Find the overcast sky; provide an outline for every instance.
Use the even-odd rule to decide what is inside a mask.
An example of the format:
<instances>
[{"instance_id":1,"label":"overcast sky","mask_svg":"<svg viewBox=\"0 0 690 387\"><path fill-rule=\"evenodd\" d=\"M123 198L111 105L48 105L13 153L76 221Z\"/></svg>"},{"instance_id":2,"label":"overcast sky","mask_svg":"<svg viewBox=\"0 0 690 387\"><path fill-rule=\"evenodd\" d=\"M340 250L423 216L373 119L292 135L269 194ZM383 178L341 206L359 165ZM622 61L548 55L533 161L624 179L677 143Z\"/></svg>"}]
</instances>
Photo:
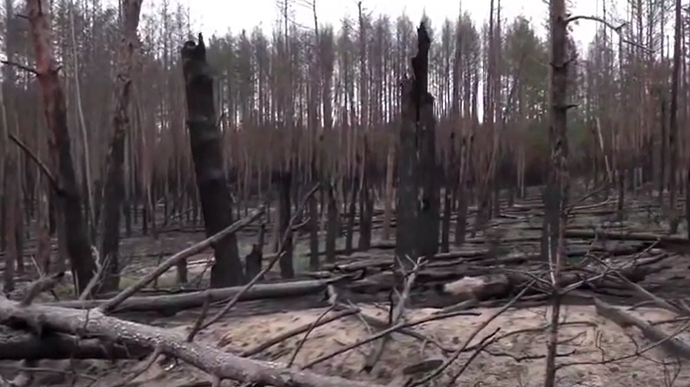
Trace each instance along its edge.
<instances>
[{"instance_id":1,"label":"overcast sky","mask_svg":"<svg viewBox=\"0 0 690 387\"><path fill-rule=\"evenodd\" d=\"M235 33L245 29L250 30L260 24L268 32L279 18L281 0L246 0L242 1L216 0L187 0L193 21L205 34L224 33L229 29ZM456 19L461 5L461 0L434 0L430 1L408 0L362 0L363 10L376 15L384 13L395 17L405 12L413 21L418 22L425 11L434 25L439 27L445 18ZM544 21L548 12L545 0L502 0L502 15L509 20L521 14L531 19L540 33L544 33ZM357 17L357 0L316 0L319 22L328 22L337 26L344 16ZM313 26L312 8L307 4L312 0L292 0L293 22L309 28ZM476 22L480 22L488 18L490 0L463 0L462 9L470 12ZM574 0L569 10L572 14L596 15L602 0ZM581 44L587 44L593 37L597 22L584 21L574 28L573 37ZM614 1L608 0L609 5Z\"/></svg>"}]
</instances>

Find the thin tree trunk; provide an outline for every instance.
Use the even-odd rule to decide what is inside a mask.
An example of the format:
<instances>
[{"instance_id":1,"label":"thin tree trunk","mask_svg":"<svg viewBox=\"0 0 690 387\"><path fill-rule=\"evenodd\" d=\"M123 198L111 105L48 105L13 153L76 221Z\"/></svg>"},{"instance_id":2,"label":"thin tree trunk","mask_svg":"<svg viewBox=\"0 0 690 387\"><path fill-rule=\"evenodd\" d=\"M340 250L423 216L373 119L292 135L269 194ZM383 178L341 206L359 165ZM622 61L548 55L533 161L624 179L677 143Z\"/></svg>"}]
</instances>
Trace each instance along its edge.
<instances>
[{"instance_id":1,"label":"thin tree trunk","mask_svg":"<svg viewBox=\"0 0 690 387\"><path fill-rule=\"evenodd\" d=\"M130 129L130 119L128 113L129 108L132 82L132 74L135 64L135 53L138 46L137 31L140 15L143 0L123 0L124 23L124 31L120 47L118 69L115 81L115 104L112 115L113 134L111 139L104 190L103 229L102 233L103 237L100 256L103 273L102 284L99 290L104 292L117 290L119 286L119 262L118 251L120 235L120 218L124 196L124 163L126 135Z\"/></svg>"}]
</instances>

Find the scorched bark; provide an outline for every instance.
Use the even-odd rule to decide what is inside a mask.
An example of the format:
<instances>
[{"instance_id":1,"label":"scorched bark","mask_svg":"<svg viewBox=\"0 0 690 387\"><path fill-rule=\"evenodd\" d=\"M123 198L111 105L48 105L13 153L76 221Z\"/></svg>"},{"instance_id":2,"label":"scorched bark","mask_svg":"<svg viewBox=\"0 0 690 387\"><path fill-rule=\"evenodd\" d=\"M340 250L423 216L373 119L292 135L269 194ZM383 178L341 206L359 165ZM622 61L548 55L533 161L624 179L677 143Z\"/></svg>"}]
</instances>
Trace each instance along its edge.
<instances>
[{"instance_id":1,"label":"scorched bark","mask_svg":"<svg viewBox=\"0 0 690 387\"><path fill-rule=\"evenodd\" d=\"M40 0L27 0L27 14L30 25L30 33L36 61L36 71L41 93L44 114L46 122L51 165L58 183L59 190L56 194L58 211L62 212L60 219L65 238L66 249L70 258L71 267L76 279L76 287L80 294L90 281L96 269L86 228L76 176L71 154L71 142L67 124L66 105L65 98L58 75L59 67L53 53L52 36L48 13L49 7Z\"/></svg>"},{"instance_id":2,"label":"scorched bark","mask_svg":"<svg viewBox=\"0 0 690 387\"><path fill-rule=\"evenodd\" d=\"M213 79L210 67L206 59L206 50L202 35L199 34L198 44L193 41L187 41L181 51L186 94L190 143L200 201L204 218L206 235L210 237L233 223L231 197L223 169L223 161L221 149L221 133L217 126L214 102ZM241 284L245 280L239 255L236 236L233 234L214 245L215 263L211 272L211 287L223 287Z\"/></svg>"},{"instance_id":3,"label":"scorched bark","mask_svg":"<svg viewBox=\"0 0 690 387\"><path fill-rule=\"evenodd\" d=\"M115 106L113 111L112 122L114 131L111 139L105 186L103 193L104 197L103 224L103 239L101 249L104 269L103 284L100 291L113 291L119 288L118 250L120 235L120 212L124 196L124 174L123 167L124 161L125 139L130 122L127 110L130 102L132 78L131 77L135 63L135 51L138 44L137 31L140 15L142 0L125 0L123 4L124 16L124 33L120 47L118 70L116 78Z\"/></svg>"}]
</instances>

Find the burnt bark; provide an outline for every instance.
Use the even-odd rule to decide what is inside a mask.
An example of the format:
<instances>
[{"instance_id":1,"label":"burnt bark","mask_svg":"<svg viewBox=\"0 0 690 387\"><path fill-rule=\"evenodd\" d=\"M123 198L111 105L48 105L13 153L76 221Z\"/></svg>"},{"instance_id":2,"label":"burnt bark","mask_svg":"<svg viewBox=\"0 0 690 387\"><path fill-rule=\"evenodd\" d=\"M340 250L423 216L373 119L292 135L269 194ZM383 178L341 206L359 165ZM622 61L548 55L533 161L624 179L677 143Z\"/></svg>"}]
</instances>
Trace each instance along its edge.
<instances>
[{"instance_id":1,"label":"burnt bark","mask_svg":"<svg viewBox=\"0 0 690 387\"><path fill-rule=\"evenodd\" d=\"M449 142L450 149L447 161L446 163L447 167L444 174L444 180L445 186L444 190L443 213L441 228L441 252L448 252L450 245L450 226L451 220L453 192L457 190L457 163L455 159L455 133L451 132Z\"/></svg>"},{"instance_id":2,"label":"burnt bark","mask_svg":"<svg viewBox=\"0 0 690 387\"><path fill-rule=\"evenodd\" d=\"M371 195L371 176L374 166L371 160L368 141L365 134L363 145L363 156L361 174L360 212L359 227L360 235L358 241L358 250L365 251L371 249L372 232L373 210L373 199Z\"/></svg>"},{"instance_id":3,"label":"burnt bark","mask_svg":"<svg viewBox=\"0 0 690 387\"><path fill-rule=\"evenodd\" d=\"M357 194L359 182L359 178L353 174L349 180L350 189L345 193L344 197L347 198L347 192L351 193L347 207L347 219L345 237L345 254L348 255L352 254L353 250L354 229L356 213Z\"/></svg>"},{"instance_id":4,"label":"burnt bark","mask_svg":"<svg viewBox=\"0 0 690 387\"><path fill-rule=\"evenodd\" d=\"M206 59L206 48L201 34L199 34L198 43L190 40L185 43L181 51L187 104L190 145L193 160L197 186L205 224L205 233L209 237L219 232L233 223L231 197L223 167L221 133L217 126L214 100L212 71ZM211 271L211 287L225 287L241 284L244 280L243 270L239 255L236 236L232 234L214 245L215 261Z\"/></svg>"},{"instance_id":5,"label":"burnt bark","mask_svg":"<svg viewBox=\"0 0 690 387\"><path fill-rule=\"evenodd\" d=\"M279 263L281 275L282 278L293 278L295 274L293 259L293 238L292 231L289 226L291 215L291 200L292 172L288 171L281 171L278 175L278 187L279 191L278 210L278 240L283 241L282 246L279 241L279 249L281 250L276 252L281 255Z\"/></svg>"},{"instance_id":6,"label":"burnt bark","mask_svg":"<svg viewBox=\"0 0 690 387\"><path fill-rule=\"evenodd\" d=\"M142 0L124 0L122 3L124 30L120 46L118 69L115 81L115 97L112 118L113 131L107 163L106 179L103 191L103 237L100 256L103 273L100 286L97 291L113 291L118 289L120 280L119 273L119 255L120 221L125 191L124 173L125 141L130 124L128 112L132 85L132 75L135 64L135 55L138 45L137 31L140 15Z\"/></svg>"},{"instance_id":7,"label":"burnt bark","mask_svg":"<svg viewBox=\"0 0 690 387\"><path fill-rule=\"evenodd\" d=\"M551 29L552 38L551 47L551 97L549 139L551 150L551 162L549 174L544 194L545 215L542 237L542 254L544 259L553 258L556 263L556 257L560 257L564 247L563 235L567 220L566 206L568 202L569 182L567 165L568 151L567 124L567 90L569 66L569 60L567 54L568 43L567 38L567 23L565 5L563 0L552 0L550 7Z\"/></svg>"},{"instance_id":8,"label":"burnt bark","mask_svg":"<svg viewBox=\"0 0 690 387\"><path fill-rule=\"evenodd\" d=\"M335 263L336 245L336 240L338 228L338 211L333 184L332 183L328 185L327 194L327 214L326 237L325 245L326 259L327 263Z\"/></svg>"},{"instance_id":9,"label":"burnt bark","mask_svg":"<svg viewBox=\"0 0 690 387\"><path fill-rule=\"evenodd\" d=\"M30 25L30 33L36 60L36 72L40 87L44 114L48 130L48 138L51 166L58 181L57 209L60 214L59 219L64 230L65 246L70 259L71 267L75 280L75 287L80 294L90 281L96 269L87 232L86 223L81 204L81 199L71 152L71 141L67 123L66 104L65 97L59 78L59 67L54 55L50 20L46 11L50 8L40 0L27 0L27 14Z\"/></svg>"},{"instance_id":10,"label":"burnt bark","mask_svg":"<svg viewBox=\"0 0 690 387\"><path fill-rule=\"evenodd\" d=\"M433 106L434 98L428 93L428 58L431 42L424 23L418 29L418 53L412 60L413 78L405 81L403 85L402 106L402 125L400 133L399 174L396 237L397 243L396 254L404 262L409 262L405 257L414 259L420 256L432 255L438 250L439 218L439 198L437 186L435 151L435 122L433 116Z\"/></svg>"},{"instance_id":11,"label":"burnt bark","mask_svg":"<svg viewBox=\"0 0 690 387\"><path fill-rule=\"evenodd\" d=\"M2 220L3 228L0 232L5 236L5 244L4 248L5 254L5 266L3 272L4 282L3 289L6 295L15 290L15 284L14 277L16 268L15 263L19 253L16 235L17 231L16 224L21 221L21 212L18 208L18 190L17 161L15 152L7 152L11 154L5 159L4 194L3 207L4 216Z\"/></svg>"},{"instance_id":12,"label":"burnt bark","mask_svg":"<svg viewBox=\"0 0 690 387\"><path fill-rule=\"evenodd\" d=\"M314 195L308 199L309 219L309 244L310 248L309 259L309 266L310 270L314 271L318 270L320 265L318 252L319 246L318 231L319 233L319 223L318 198Z\"/></svg>"},{"instance_id":13,"label":"burnt bark","mask_svg":"<svg viewBox=\"0 0 690 387\"><path fill-rule=\"evenodd\" d=\"M246 275L249 280L257 276L261 271L262 267L263 253L263 249L265 237L265 224L261 224L259 232L258 240L257 244L254 244L250 253L246 257L245 259Z\"/></svg>"}]
</instances>

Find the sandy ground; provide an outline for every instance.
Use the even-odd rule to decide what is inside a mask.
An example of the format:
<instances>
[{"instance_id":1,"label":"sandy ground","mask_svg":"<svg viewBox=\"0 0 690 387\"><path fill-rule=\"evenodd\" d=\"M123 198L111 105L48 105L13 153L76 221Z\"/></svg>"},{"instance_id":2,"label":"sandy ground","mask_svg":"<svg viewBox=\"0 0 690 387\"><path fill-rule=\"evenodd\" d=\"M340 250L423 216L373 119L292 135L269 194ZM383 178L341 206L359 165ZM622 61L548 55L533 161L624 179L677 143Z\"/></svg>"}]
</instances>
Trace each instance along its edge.
<instances>
[{"instance_id":1,"label":"sandy ground","mask_svg":"<svg viewBox=\"0 0 690 387\"><path fill-rule=\"evenodd\" d=\"M637 356L637 351L649 344L635 328L622 328L596 314L593 306L568 306L563 308L558 362L563 366L557 373L558 387L618 387L687 386L690 382L690 372L685 363L670 358L656 348ZM545 366L544 358L547 338L544 328L548 323L547 307L510 310L496 318L471 341L470 346L500 328L495 337L505 336L477 356L451 386L475 386L508 387L542 385ZM373 372L369 375L360 372L365 356L373 346L368 344L315 366L313 371L327 375L339 375L349 378L387 383L404 367L426 359L445 359L449 354L428 343L396 334ZM316 320L325 310L313 309L302 311L226 320L198 336L198 341L231 352L241 352L287 330ZM369 336L370 329L357 317L349 316L313 330L294 361L298 366ZM497 309L473 310L481 314L477 316L459 316L417 326L416 331L441 343L444 347L456 348L464 343L475 329L495 313ZM137 377L133 385L151 387L182 387L210 385L208 376L186 365L162 366L156 364ZM90 361L90 372L104 372L94 386L108 386L141 368L143 363L114 366L110 363ZM287 363L304 334L300 334L261 353L258 358ZM430 385L445 386L468 360L472 352L462 354L450 369ZM672 313L654 309L637 309L631 313L651 322L673 319ZM415 319L434 313L436 309L410 310L405 318ZM361 306L366 313L385 318L385 311L369 306ZM676 323L666 323L658 325L669 334L677 329ZM172 329L184 335L189 329L183 326ZM683 339L689 339L690 335L683 334ZM666 358L666 367L660 360Z\"/></svg>"}]
</instances>

